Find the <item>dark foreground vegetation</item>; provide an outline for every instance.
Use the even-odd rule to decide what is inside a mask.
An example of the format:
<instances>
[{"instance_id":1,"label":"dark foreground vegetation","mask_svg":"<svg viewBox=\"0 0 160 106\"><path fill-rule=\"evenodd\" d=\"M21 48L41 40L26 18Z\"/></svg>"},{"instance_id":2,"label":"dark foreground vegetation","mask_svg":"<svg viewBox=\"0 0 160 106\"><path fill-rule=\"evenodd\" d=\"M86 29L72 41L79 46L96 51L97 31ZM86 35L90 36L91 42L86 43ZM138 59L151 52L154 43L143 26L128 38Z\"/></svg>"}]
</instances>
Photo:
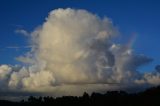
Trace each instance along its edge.
<instances>
[{"instance_id":1,"label":"dark foreground vegetation","mask_svg":"<svg viewBox=\"0 0 160 106\"><path fill-rule=\"evenodd\" d=\"M35 97L31 96L25 101L23 100L19 102L14 102L2 100L0 100L0 106L36 106L34 105L43 106L88 106L86 105L91 106L129 106L160 106L160 86L152 88L151 88L139 93L129 94L123 91L110 91L104 94L96 93L92 93L90 96L86 93L82 94L84 95L80 97L72 96L65 96L57 98L49 97Z\"/></svg>"}]
</instances>

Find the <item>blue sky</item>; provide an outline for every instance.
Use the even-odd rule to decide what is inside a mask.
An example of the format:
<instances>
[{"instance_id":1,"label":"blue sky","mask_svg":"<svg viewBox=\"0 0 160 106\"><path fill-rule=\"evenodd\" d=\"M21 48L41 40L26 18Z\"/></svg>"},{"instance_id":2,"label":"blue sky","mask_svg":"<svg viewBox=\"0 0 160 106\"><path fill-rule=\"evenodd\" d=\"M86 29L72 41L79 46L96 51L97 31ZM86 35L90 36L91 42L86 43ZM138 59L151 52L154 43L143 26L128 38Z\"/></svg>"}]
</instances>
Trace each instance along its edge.
<instances>
[{"instance_id":1,"label":"blue sky","mask_svg":"<svg viewBox=\"0 0 160 106\"><path fill-rule=\"evenodd\" d=\"M102 17L106 16L110 18L113 22L115 26L119 29L120 33L120 37L118 37L118 42L122 43L126 43L135 32L137 34L136 39L133 45L133 48L136 53L144 54L154 59L154 61L149 65L143 68L143 70L149 70L154 69L155 64L160 64L160 48L159 44L160 36L160 20L159 22L160 16L160 0L0 0L0 57L0 64L19 64L15 59L15 57L25 54L30 49L25 48L19 49L8 48L8 47L19 46L28 46L28 38L19 34L15 33L15 29L24 29L28 31L33 31L37 26L42 24L50 11L54 9L61 8L66 8L68 7L78 9L85 9Z\"/></svg>"}]
</instances>

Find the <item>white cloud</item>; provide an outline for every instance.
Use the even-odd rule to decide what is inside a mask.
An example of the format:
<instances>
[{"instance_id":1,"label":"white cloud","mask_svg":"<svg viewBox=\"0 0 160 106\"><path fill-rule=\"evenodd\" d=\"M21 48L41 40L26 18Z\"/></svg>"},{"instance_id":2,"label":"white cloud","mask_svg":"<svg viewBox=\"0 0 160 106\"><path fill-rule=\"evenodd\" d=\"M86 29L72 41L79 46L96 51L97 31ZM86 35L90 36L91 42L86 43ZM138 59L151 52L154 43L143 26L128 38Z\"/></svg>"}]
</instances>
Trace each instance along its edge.
<instances>
[{"instance_id":1,"label":"white cloud","mask_svg":"<svg viewBox=\"0 0 160 106\"><path fill-rule=\"evenodd\" d=\"M6 79L7 75L10 74L10 73L12 69L12 68L7 65L1 65L0 68L0 80Z\"/></svg>"},{"instance_id":2,"label":"white cloud","mask_svg":"<svg viewBox=\"0 0 160 106\"><path fill-rule=\"evenodd\" d=\"M138 67L145 64L150 62L152 59L144 55L134 54L131 48L125 45L116 44L110 41L118 32L110 20L106 17L103 19L85 10L76 10L68 8L66 9L59 9L51 11L48 17L41 27L34 30L31 34L31 44L32 50L25 57L21 56L17 59L25 63L30 63L30 66L25 66L16 70L9 66L6 66L1 69L4 76L2 76L9 80L5 80L7 84L9 89L14 90L18 89L23 91L36 92L51 92L55 95L80 95L85 91L89 92L96 91L114 90L123 88L125 89L142 84L148 84L155 85L159 84L159 75L151 73L152 74L140 74L137 70ZM28 35L28 33L23 30L19 30L18 32ZM5 70L9 70L10 75L6 74ZM113 84L115 83L119 83L118 86Z\"/></svg>"}]
</instances>

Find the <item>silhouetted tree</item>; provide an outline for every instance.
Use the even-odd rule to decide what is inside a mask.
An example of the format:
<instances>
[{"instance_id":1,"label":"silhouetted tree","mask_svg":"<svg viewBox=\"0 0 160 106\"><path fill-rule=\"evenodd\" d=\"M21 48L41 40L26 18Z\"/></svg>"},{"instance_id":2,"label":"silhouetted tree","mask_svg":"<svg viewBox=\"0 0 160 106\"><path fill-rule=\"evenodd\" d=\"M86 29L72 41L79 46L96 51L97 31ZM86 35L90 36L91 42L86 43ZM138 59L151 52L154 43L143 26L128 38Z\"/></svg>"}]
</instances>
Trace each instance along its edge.
<instances>
[{"instance_id":1,"label":"silhouetted tree","mask_svg":"<svg viewBox=\"0 0 160 106\"><path fill-rule=\"evenodd\" d=\"M84 92L83 96L82 97L83 99L88 100L90 99L88 98L90 98L88 93Z\"/></svg>"},{"instance_id":2,"label":"silhouetted tree","mask_svg":"<svg viewBox=\"0 0 160 106\"><path fill-rule=\"evenodd\" d=\"M160 96L160 86L156 87L153 87L142 92L137 93L129 94L123 91L109 91L104 94L96 93L92 93L90 97L89 94L85 92L82 97L70 96L66 96L55 98L47 96L48 97L36 97L30 96L27 101L23 100L22 100L19 102L13 102L4 100L0 100L0 106L36 106L34 105L43 106L67 106L65 105L74 106L81 106L85 105L92 106L105 106L103 105L110 106L115 106L119 105L126 106L160 106L160 100L159 102Z\"/></svg>"}]
</instances>

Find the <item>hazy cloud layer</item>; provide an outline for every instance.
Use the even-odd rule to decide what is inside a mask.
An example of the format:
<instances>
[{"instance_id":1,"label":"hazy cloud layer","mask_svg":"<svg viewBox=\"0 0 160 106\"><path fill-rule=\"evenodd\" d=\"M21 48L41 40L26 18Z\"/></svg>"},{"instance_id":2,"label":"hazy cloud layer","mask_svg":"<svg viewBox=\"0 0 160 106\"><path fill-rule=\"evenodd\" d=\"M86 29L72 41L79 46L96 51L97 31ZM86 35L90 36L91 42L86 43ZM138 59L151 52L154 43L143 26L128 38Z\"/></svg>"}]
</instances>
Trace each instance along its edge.
<instances>
[{"instance_id":1,"label":"hazy cloud layer","mask_svg":"<svg viewBox=\"0 0 160 106\"><path fill-rule=\"evenodd\" d=\"M29 65L20 67L18 66L0 65L0 85L5 87L4 91L12 91L16 92L17 90L23 92L39 92L44 95L48 94L57 96L64 95L81 95L84 91L91 92L93 91L100 92L108 90L127 89L135 88L139 86L145 86L156 85L160 84L160 72L147 73L143 74L138 72L137 69L139 66L144 65L152 61L152 59L146 56L140 54L135 54L130 47L130 43L125 45L115 44L111 39L116 36L118 32L112 23L111 20L106 17L102 19L96 15L93 14L85 10L77 10L68 8L66 9L59 9L51 11L47 19L41 26L37 28L30 34L31 38L31 51L24 56L21 56L17 59L28 64ZM22 33L28 36L28 33L24 30L19 30L18 33Z\"/></svg>"}]
</instances>

